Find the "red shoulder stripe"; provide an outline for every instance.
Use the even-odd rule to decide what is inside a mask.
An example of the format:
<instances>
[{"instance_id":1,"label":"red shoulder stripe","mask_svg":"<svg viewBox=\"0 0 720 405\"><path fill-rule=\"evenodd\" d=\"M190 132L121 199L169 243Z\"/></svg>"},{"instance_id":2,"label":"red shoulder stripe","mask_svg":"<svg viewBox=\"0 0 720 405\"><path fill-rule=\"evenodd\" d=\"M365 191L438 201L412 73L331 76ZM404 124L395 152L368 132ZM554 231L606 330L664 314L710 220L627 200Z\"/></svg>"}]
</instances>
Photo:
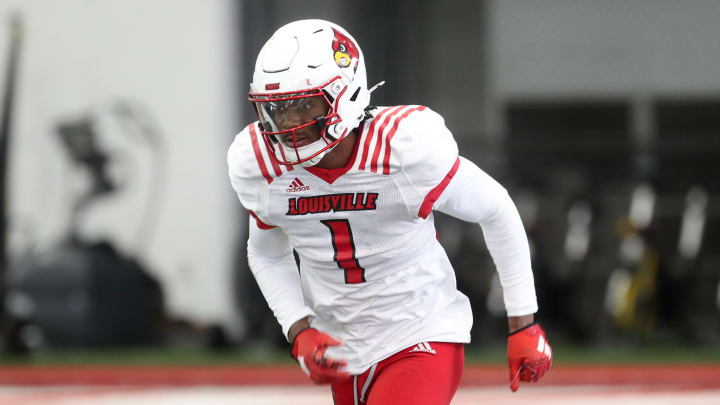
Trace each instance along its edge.
<instances>
[{"instance_id":1,"label":"red shoulder stripe","mask_svg":"<svg viewBox=\"0 0 720 405\"><path fill-rule=\"evenodd\" d=\"M428 193L420 207L418 214L419 217L423 218L427 218L432 210L433 205L441 195L457 171L460 163L459 156L450 170L441 182L434 188Z\"/></svg>"},{"instance_id":2,"label":"red shoulder stripe","mask_svg":"<svg viewBox=\"0 0 720 405\"><path fill-rule=\"evenodd\" d=\"M264 222L260 220L257 216L252 210L248 210L248 212L256 221L258 228L263 230L272 229L276 227L274 226L265 224Z\"/></svg>"},{"instance_id":3,"label":"red shoulder stripe","mask_svg":"<svg viewBox=\"0 0 720 405\"><path fill-rule=\"evenodd\" d=\"M265 146L268 156L270 162L277 177L279 177L282 173L282 172L279 165L276 161L273 153L270 146L267 141L266 137L262 137L263 142Z\"/></svg>"},{"instance_id":4,"label":"red shoulder stripe","mask_svg":"<svg viewBox=\"0 0 720 405\"><path fill-rule=\"evenodd\" d=\"M383 133L386 127L390 120L398 111L407 106L399 106L392 111L392 113L387 116L378 130L378 134L376 143L371 162L371 172L377 172L377 166L381 148L382 146L382 139Z\"/></svg>"},{"instance_id":5,"label":"red shoulder stripe","mask_svg":"<svg viewBox=\"0 0 720 405\"><path fill-rule=\"evenodd\" d=\"M385 141L385 153L383 161L383 174L388 175L390 170L389 163L391 152L390 144L391 140L394 136L400 122L410 114L415 111L422 111L427 107L423 106L419 106L408 110L404 113L398 118L396 120Z\"/></svg>"},{"instance_id":6,"label":"red shoulder stripe","mask_svg":"<svg viewBox=\"0 0 720 405\"><path fill-rule=\"evenodd\" d=\"M364 143L362 156L358 168L360 170L365 170L365 165L368 157L370 144L375 126L382 118L382 116L391 110L391 108L386 108L379 113L373 120L366 134L365 142Z\"/></svg>"},{"instance_id":7,"label":"red shoulder stripe","mask_svg":"<svg viewBox=\"0 0 720 405\"><path fill-rule=\"evenodd\" d=\"M260 169L262 174L265 178L270 185L273 180L268 171L263 157L258 143L257 135L255 129L255 124L251 124L249 127L249 131L252 143L253 150Z\"/></svg>"}]
</instances>

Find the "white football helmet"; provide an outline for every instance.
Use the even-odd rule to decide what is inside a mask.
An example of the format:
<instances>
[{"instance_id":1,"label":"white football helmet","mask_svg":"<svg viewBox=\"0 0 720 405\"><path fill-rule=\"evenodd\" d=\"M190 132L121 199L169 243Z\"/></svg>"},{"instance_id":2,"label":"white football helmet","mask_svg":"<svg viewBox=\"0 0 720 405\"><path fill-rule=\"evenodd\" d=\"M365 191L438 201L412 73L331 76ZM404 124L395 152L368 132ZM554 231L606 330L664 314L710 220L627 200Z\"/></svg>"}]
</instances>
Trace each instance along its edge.
<instances>
[{"instance_id":1,"label":"white football helmet","mask_svg":"<svg viewBox=\"0 0 720 405\"><path fill-rule=\"evenodd\" d=\"M248 98L258 114L261 132L275 160L280 164L304 167L316 164L349 133L360 125L370 101L363 55L357 43L347 31L332 22L314 19L292 22L278 29L266 43L258 55ZM327 104L327 112L288 128L277 117L278 112L290 109L310 109L308 100L315 96L314 105L320 101ZM315 125L320 129L321 136L317 141L299 146L295 139L296 131Z\"/></svg>"}]
</instances>

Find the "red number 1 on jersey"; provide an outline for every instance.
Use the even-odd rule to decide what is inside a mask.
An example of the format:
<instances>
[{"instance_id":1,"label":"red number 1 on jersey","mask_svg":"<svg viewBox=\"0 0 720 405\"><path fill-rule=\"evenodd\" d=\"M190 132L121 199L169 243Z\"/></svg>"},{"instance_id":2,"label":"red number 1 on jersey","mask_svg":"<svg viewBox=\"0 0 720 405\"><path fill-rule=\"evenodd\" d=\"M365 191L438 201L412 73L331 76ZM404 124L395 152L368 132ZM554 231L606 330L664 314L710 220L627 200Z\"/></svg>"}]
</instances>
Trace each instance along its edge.
<instances>
[{"instance_id":1,"label":"red number 1 on jersey","mask_svg":"<svg viewBox=\"0 0 720 405\"><path fill-rule=\"evenodd\" d=\"M355 248L352 234L348 219L341 219L339 220L322 220L321 222L329 228L331 233L332 243L335 252L334 259L340 268L344 270L346 284L360 283L365 282L364 274L364 270L360 265L355 255Z\"/></svg>"}]
</instances>

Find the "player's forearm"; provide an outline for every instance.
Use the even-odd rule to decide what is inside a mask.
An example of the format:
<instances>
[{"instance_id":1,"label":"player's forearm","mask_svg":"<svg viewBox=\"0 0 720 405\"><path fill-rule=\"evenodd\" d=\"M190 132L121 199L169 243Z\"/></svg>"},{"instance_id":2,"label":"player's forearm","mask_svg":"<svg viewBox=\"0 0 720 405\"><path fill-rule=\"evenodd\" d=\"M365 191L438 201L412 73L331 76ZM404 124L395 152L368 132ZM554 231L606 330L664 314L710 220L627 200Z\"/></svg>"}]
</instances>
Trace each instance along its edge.
<instances>
[{"instance_id":1,"label":"player's forearm","mask_svg":"<svg viewBox=\"0 0 720 405\"><path fill-rule=\"evenodd\" d=\"M293 323L289 330L287 337L289 342L294 342L295 338L301 331L310 327L309 317L305 317Z\"/></svg>"},{"instance_id":2,"label":"player's forearm","mask_svg":"<svg viewBox=\"0 0 720 405\"><path fill-rule=\"evenodd\" d=\"M518 213L508 195L504 205L498 209L498 213L493 219L482 224L483 232L486 244L496 266L502 287L505 306L509 316L514 317L535 313L538 309L528 243L527 238Z\"/></svg>"},{"instance_id":3,"label":"player's forearm","mask_svg":"<svg viewBox=\"0 0 720 405\"><path fill-rule=\"evenodd\" d=\"M264 297L276 318L282 327L283 333L286 337L290 329L296 320L313 314L312 310L305 305L296 266L291 255L286 260L269 259L248 254L251 270Z\"/></svg>"},{"instance_id":4,"label":"player's forearm","mask_svg":"<svg viewBox=\"0 0 720 405\"><path fill-rule=\"evenodd\" d=\"M311 309L305 305L301 287L300 279L295 262L286 237L279 229L260 230L251 222L248 244L248 262L258 285L269 306L282 327L283 333L286 337L295 320L314 315Z\"/></svg>"},{"instance_id":5,"label":"player's forearm","mask_svg":"<svg viewBox=\"0 0 720 405\"><path fill-rule=\"evenodd\" d=\"M534 321L534 313L529 315L517 316L508 316L508 322L509 332L512 333L527 326L532 324Z\"/></svg>"}]
</instances>

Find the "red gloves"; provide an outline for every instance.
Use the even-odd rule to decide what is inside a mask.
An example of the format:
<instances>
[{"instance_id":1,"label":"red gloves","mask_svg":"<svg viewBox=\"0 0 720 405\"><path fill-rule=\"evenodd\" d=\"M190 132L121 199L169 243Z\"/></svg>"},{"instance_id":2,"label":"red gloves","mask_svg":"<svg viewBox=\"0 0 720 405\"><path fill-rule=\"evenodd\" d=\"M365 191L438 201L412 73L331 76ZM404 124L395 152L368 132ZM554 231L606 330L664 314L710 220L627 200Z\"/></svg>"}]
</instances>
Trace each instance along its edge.
<instances>
[{"instance_id":1,"label":"red gloves","mask_svg":"<svg viewBox=\"0 0 720 405\"><path fill-rule=\"evenodd\" d=\"M309 328L301 331L295 338L292 347L291 354L298 362L303 371L317 384L322 384L345 379L350 377L348 372L339 371L339 368L346 365L346 361L329 358L324 357L325 352L329 346L339 346L341 342L328 335L313 328Z\"/></svg>"},{"instance_id":2,"label":"red gloves","mask_svg":"<svg viewBox=\"0 0 720 405\"><path fill-rule=\"evenodd\" d=\"M543 375L552 365L552 350L545 337L545 334L539 324L533 323L510 334L508 338L508 358L510 373L510 387L513 392L517 391L521 381L531 382L535 382L540 379Z\"/></svg>"}]
</instances>

